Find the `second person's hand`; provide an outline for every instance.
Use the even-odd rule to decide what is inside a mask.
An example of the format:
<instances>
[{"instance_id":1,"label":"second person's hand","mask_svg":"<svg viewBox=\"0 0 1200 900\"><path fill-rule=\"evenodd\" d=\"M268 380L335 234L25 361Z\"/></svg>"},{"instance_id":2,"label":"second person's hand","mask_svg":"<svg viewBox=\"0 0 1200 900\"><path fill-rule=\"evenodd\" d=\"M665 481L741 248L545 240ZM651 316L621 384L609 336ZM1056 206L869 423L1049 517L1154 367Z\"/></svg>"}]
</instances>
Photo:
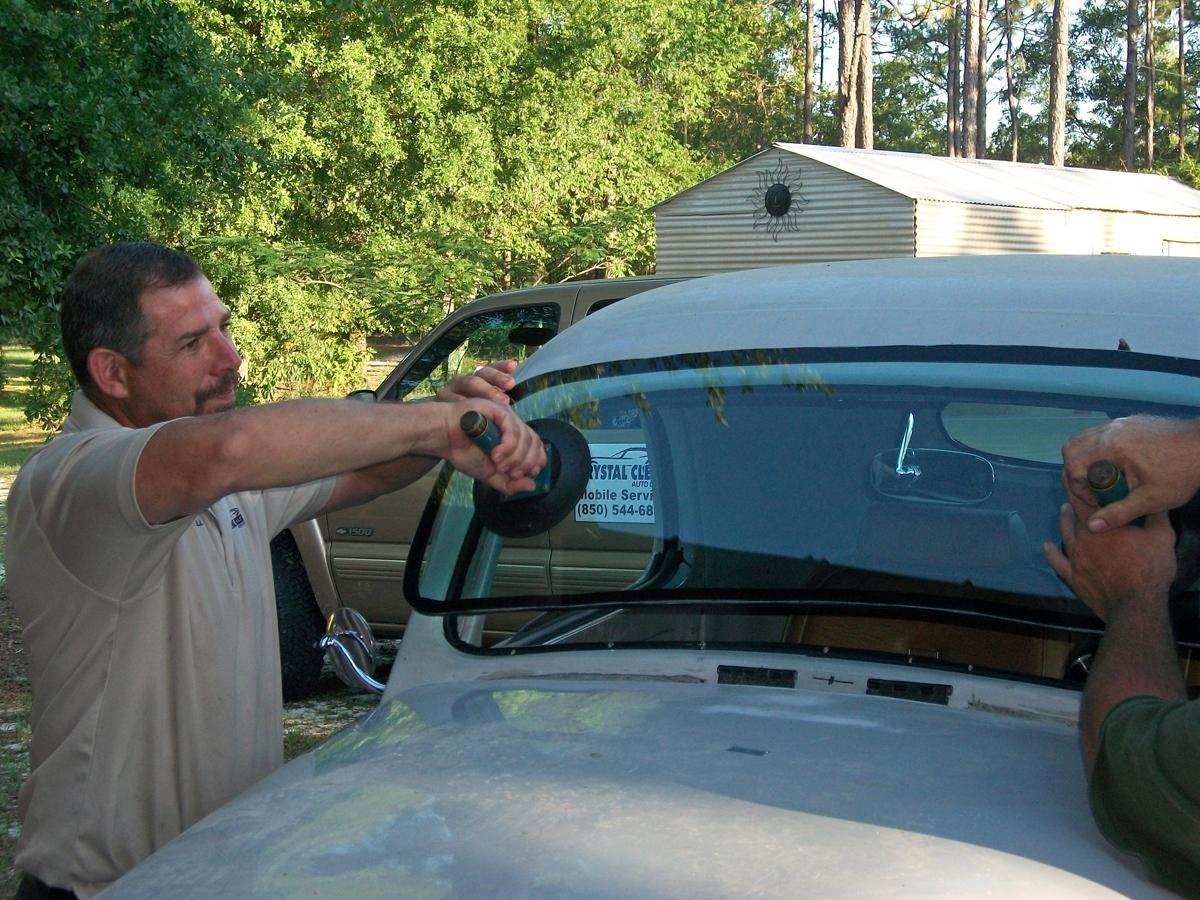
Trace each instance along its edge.
<instances>
[{"instance_id":1,"label":"second person's hand","mask_svg":"<svg viewBox=\"0 0 1200 900\"><path fill-rule=\"evenodd\" d=\"M1086 520L1089 531L1100 532L1123 526L1140 517L1168 511L1183 505L1200 489L1200 426L1197 422L1140 415L1116 420L1075 434L1063 447L1063 484L1078 506L1087 512ZM1089 465L1099 460L1109 460L1123 470L1129 489L1128 497L1100 508L1087 480Z\"/></svg>"}]
</instances>

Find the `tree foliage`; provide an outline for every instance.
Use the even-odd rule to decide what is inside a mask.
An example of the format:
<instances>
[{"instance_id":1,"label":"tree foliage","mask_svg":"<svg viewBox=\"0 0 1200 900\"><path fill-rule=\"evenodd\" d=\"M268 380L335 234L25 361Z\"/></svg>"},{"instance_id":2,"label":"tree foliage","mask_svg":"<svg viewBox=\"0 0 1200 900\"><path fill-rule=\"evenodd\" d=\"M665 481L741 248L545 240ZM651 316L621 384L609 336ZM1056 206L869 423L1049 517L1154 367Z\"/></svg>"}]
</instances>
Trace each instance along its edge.
<instances>
[{"instance_id":1,"label":"tree foliage","mask_svg":"<svg viewBox=\"0 0 1200 900\"><path fill-rule=\"evenodd\" d=\"M649 272L655 263L651 205L776 141L802 137L806 88L813 98L813 140L830 145L839 140L836 4L789 0L225 0L0 0L0 330L39 350L33 413L48 423L62 417L70 382L57 345L56 299L73 262L92 245L119 239L154 239L182 247L195 255L234 314L234 332L248 360L247 399L342 391L357 384L367 333L388 332L415 339L457 305L485 292L535 283ZM885 149L960 153L965 89L960 54L966 43L966 0L860 0L856 13L859 71L869 73L870 114L856 117L856 142ZM1050 0L972 0L982 29L976 110L999 109L985 147L990 155L1041 161L1045 157L1050 60ZM1067 121L1067 163L1116 167L1120 161L1125 0L1086 0L1073 17ZM1188 0L1184 82L1179 79L1174 7L1160 2L1154 28L1157 162L1186 177L1195 169L1180 156L1197 151L1195 0ZM806 84L805 59L810 32L817 84ZM1186 148L1178 145L1180 101L1185 115Z\"/></svg>"},{"instance_id":2,"label":"tree foliage","mask_svg":"<svg viewBox=\"0 0 1200 900\"><path fill-rule=\"evenodd\" d=\"M1113 168L1121 166L1124 137L1122 115L1125 63L1125 27L1128 4L1123 0L1086 0L1072 28L1072 46L1077 48L1078 60L1072 71L1071 99L1076 111L1073 115L1071 157L1077 164ZM1178 52L1176 3L1155 4L1155 20L1148 27L1142 6L1141 42L1150 26L1157 61L1150 78L1139 59L1136 104L1140 131L1135 137L1137 166L1148 165L1144 112L1148 84L1152 83L1157 101L1153 144L1157 163L1177 163L1181 155L1178 134L1180 100L1184 100L1185 124L1190 121L1188 144L1185 155L1195 156L1200 146L1200 108L1197 104L1196 66L1200 64L1200 49L1190 25L1196 12L1194 3L1187 3L1185 20L1189 25L1185 38L1185 79L1182 86L1177 74Z\"/></svg>"},{"instance_id":3,"label":"tree foliage","mask_svg":"<svg viewBox=\"0 0 1200 900\"><path fill-rule=\"evenodd\" d=\"M30 342L40 354L34 371L40 405L53 420L61 406L61 386L67 380L57 352L56 299L67 271L80 254L100 242L153 233L176 244L215 223L205 200L213 191L231 193L237 190L236 172L253 156L254 146L246 140L245 115L234 85L204 37L176 7L160 0L128 0L103 4L0 1L0 83L5 87L0 119L0 326L8 338Z\"/></svg>"},{"instance_id":4,"label":"tree foliage","mask_svg":"<svg viewBox=\"0 0 1200 900\"><path fill-rule=\"evenodd\" d=\"M482 292L524 284L649 271L653 265L653 230L647 208L728 161L691 148L691 123L703 123L755 49L741 26L755 4L700 0L668 0L659 3L537 0L517 4L467 0L377 2L122 0L101 4L5 0L0 34L7 90L0 127L5 163L0 180L0 283L6 290L1 324L9 336L32 341L42 354L37 414L47 421L61 417L67 378L57 358L54 300L73 261L95 243L143 237L176 244L194 253L235 315L235 331L249 360L248 396L259 400L297 391L342 391L358 376L365 333L384 329L414 338L454 307Z\"/></svg>"}]
</instances>

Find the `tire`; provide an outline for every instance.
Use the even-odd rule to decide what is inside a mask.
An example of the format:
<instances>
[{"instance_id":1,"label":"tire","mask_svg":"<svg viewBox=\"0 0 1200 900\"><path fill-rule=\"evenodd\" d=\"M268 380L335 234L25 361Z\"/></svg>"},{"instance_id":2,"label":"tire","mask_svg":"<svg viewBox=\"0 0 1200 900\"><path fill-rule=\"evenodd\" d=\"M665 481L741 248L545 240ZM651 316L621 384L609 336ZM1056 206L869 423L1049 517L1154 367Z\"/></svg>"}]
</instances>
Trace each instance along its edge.
<instances>
[{"instance_id":1,"label":"tire","mask_svg":"<svg viewBox=\"0 0 1200 900\"><path fill-rule=\"evenodd\" d=\"M283 700L287 702L304 699L316 691L323 664L323 654L315 645L324 632L324 620L317 604L297 546L290 532L284 530L271 541L271 554L278 621Z\"/></svg>"}]
</instances>

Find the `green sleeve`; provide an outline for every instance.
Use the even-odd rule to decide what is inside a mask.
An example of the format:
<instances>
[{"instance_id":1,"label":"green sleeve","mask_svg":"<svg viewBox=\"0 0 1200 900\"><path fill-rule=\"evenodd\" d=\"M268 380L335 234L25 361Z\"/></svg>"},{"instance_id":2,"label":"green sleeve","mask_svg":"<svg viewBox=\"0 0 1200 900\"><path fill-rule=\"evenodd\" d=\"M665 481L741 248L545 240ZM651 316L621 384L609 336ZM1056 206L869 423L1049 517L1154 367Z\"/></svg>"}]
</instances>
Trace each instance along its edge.
<instances>
[{"instance_id":1,"label":"green sleeve","mask_svg":"<svg viewBox=\"0 0 1200 900\"><path fill-rule=\"evenodd\" d=\"M1114 845L1140 858L1153 880L1185 896L1200 896L1200 702L1172 701L1142 696L1125 700L1109 711L1103 724L1090 787L1090 802L1099 828Z\"/></svg>"}]
</instances>

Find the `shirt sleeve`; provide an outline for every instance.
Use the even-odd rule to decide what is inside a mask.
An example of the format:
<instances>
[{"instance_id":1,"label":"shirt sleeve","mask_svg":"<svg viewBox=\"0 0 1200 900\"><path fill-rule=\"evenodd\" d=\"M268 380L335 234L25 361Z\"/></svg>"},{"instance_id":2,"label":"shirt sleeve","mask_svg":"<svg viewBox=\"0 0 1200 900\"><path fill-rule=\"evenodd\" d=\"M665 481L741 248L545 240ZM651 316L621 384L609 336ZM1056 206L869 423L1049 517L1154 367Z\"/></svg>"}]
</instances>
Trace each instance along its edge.
<instances>
[{"instance_id":1,"label":"shirt sleeve","mask_svg":"<svg viewBox=\"0 0 1200 900\"><path fill-rule=\"evenodd\" d=\"M272 489L261 492L268 535L273 535L294 523L311 518L327 504L333 492L336 482L335 476L293 487Z\"/></svg>"},{"instance_id":2,"label":"shirt sleeve","mask_svg":"<svg viewBox=\"0 0 1200 900\"><path fill-rule=\"evenodd\" d=\"M1090 787L1090 803L1099 828L1113 844L1141 859L1151 879L1188 897L1200 891L1200 702L1167 700L1143 695L1125 700L1109 711L1103 724Z\"/></svg>"},{"instance_id":3,"label":"shirt sleeve","mask_svg":"<svg viewBox=\"0 0 1200 900\"><path fill-rule=\"evenodd\" d=\"M160 525L148 524L137 505L134 482L137 463L144 448L159 426L140 429L110 428L62 436L40 451L25 476L37 523L53 553L64 569L108 599L130 599L130 586L136 586L135 595L160 578L173 545L191 518Z\"/></svg>"}]
</instances>

